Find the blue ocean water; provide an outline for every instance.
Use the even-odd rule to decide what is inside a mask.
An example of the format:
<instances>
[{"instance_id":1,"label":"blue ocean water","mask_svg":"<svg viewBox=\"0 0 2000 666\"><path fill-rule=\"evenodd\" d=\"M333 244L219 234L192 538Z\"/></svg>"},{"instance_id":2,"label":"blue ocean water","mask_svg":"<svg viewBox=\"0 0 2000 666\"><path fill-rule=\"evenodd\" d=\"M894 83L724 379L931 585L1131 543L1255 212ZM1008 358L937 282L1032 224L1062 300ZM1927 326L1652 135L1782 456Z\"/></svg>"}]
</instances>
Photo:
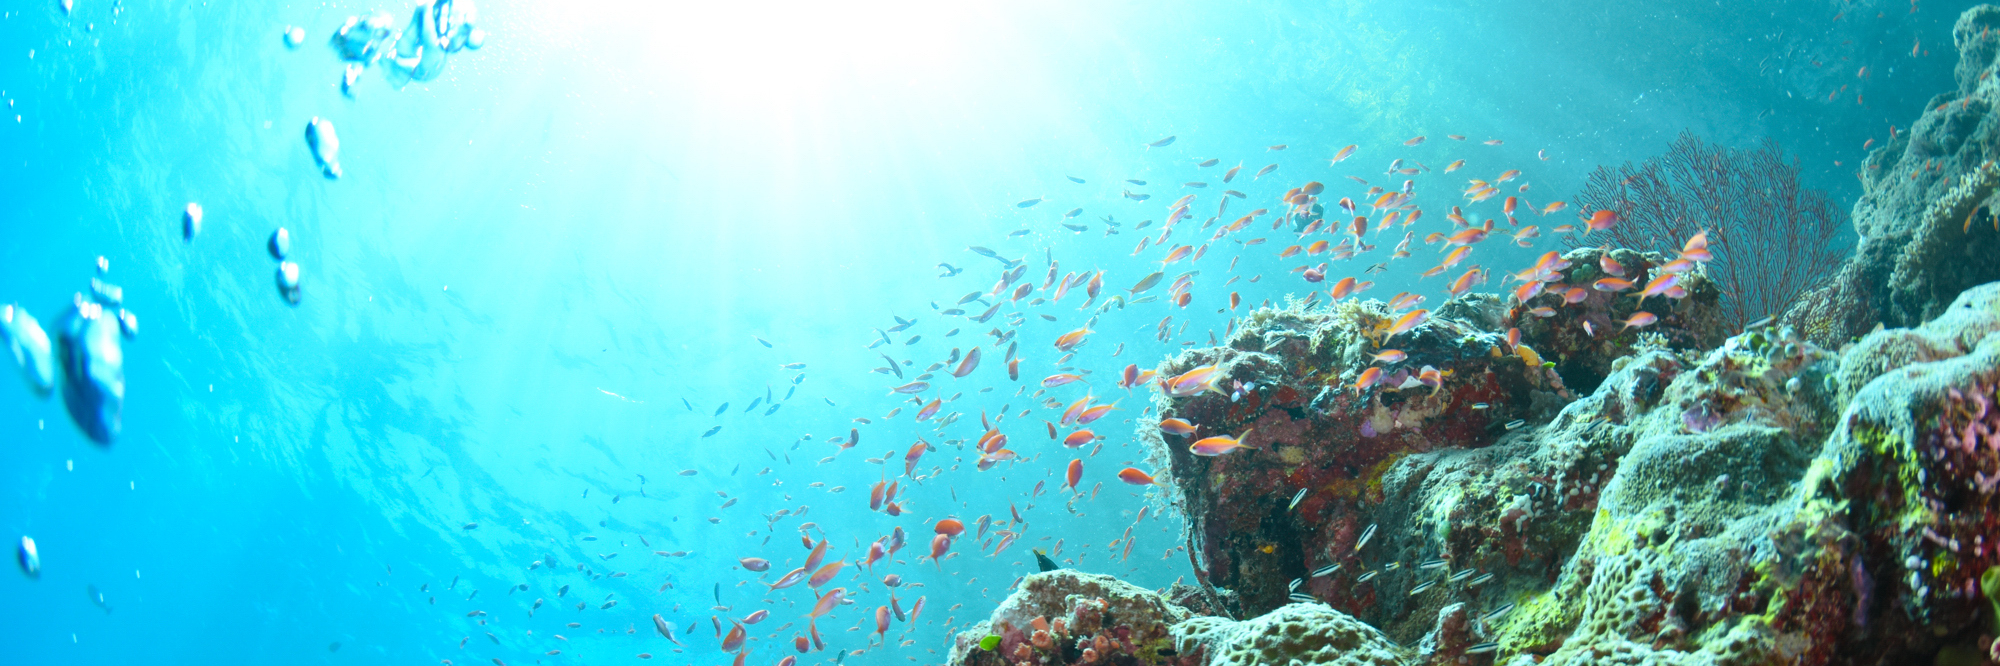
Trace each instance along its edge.
<instances>
[{"instance_id":1,"label":"blue ocean water","mask_svg":"<svg viewBox=\"0 0 2000 666\"><path fill-rule=\"evenodd\" d=\"M103 265L141 327L125 345L123 430L108 447L90 443L62 407L16 380L0 384L0 536L36 540L41 575L0 575L0 663L609 663L646 652L672 663L725 662L709 618L772 612L753 628L750 663L776 663L805 625L806 586L768 593L762 585L802 562L801 523L848 561L899 526L910 545L870 573L839 578L857 600L819 620L830 649L801 656L802 663L941 663L952 629L984 618L1042 547L1073 566L1160 588L1190 574L1179 515L1112 474L1148 464L1132 440L1153 392L1116 388L1117 372L1226 335L1231 291L1248 306L1311 292L1263 218L1166 274L1195 270L1189 308L1156 302L1080 310L1082 294L1037 306L1046 274L1104 270L1102 304L1160 266L1163 250L1133 251L1185 193L1198 196L1172 245L1202 245L1212 230L1193 230L1233 188L1223 224L1310 180L1417 181L1434 229L1461 186L1443 165L1464 158L1472 178L1520 168L1535 205L1567 198L1593 167L1649 157L1684 129L1734 147L1776 137L1844 208L1862 147L1949 83L1953 6L1886 2L1418 3L481 3L485 47L453 53L439 77L396 89L377 65L343 95L341 62L326 40L348 17L379 9L406 23L406 4L34 0L0 6L1 297L52 326ZM1067 367L1093 371L1090 381L1048 391L1062 405L1088 394L1116 403L1095 456L1048 440L1036 380ZM1014 520L1027 521L1018 544L994 557L962 538L943 562L922 561L938 518ZM992 290L1004 267L971 245L1023 262L1035 293L984 324L948 314L965 294ZM912 422L918 404L888 390L977 345L985 361L963 380L935 370L930 391L956 423ZM291 233L303 299L294 307L279 297L265 240L279 226ZM339 128L341 179L322 178L302 136L315 116ZM996 418L1022 460L975 471L980 414ZM902 609L924 597L924 614L873 641L874 613L893 593ZM1403 265L1379 275L1371 297L1439 288ZM1009 380L990 330L1017 331L1021 380ZM900 517L868 509L870 485L900 480ZM1554 244L1482 256L1489 269L1523 264ZM1095 332L1067 363L1051 341L1084 326ZM920 437L938 446L907 479L901 455ZM180 211L192 201L206 211L202 233L183 240ZM1128 560L1109 547L1147 506ZM1084 456L1080 497L1062 491L1064 465ZM684 653L652 631L653 613L676 623ZM1424 163L1429 174L1384 176L1396 158ZM736 567L753 555L775 563L763 576ZM302 27L305 43L287 48L285 27ZM906 378L875 372L889 354Z\"/></svg>"}]
</instances>

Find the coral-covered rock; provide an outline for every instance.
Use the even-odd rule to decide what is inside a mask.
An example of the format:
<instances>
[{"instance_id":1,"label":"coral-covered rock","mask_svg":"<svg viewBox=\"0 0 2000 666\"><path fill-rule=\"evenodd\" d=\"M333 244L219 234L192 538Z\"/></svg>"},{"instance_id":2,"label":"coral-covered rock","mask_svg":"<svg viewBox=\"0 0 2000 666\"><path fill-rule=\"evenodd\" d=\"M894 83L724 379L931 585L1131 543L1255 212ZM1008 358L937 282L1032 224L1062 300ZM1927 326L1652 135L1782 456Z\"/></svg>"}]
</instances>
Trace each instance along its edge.
<instances>
[{"instance_id":1,"label":"coral-covered rock","mask_svg":"<svg viewBox=\"0 0 2000 666\"><path fill-rule=\"evenodd\" d=\"M1198 617L1174 626L1176 646L1181 654L1199 658L1189 666L1259 666L1269 664L1307 664L1332 666L1397 665L1408 663L1407 652L1374 628L1347 615L1318 604L1290 604L1253 619L1239 622L1217 617Z\"/></svg>"},{"instance_id":2,"label":"coral-covered rock","mask_svg":"<svg viewBox=\"0 0 2000 666\"><path fill-rule=\"evenodd\" d=\"M1246 609L1260 609L1260 594L1300 594L1324 601L1342 618L1379 627L1389 641L1420 646L1408 659L1446 663L1492 651L1497 663L1531 656L1543 663L1858 664L1948 661L1990 649L2000 577L2000 524L2000 282L1967 290L1935 320L1915 330L1881 330L1840 353L1823 350L1789 327L1755 328L1704 354L1674 351L1654 342L1615 362L1596 392L1569 403L1542 424L1468 431L1448 440L1431 433L1451 417L1412 410L1429 396L1355 395L1329 388L1311 398L1274 399L1305 382L1272 369L1324 372L1343 315L1365 333L1369 305L1351 305L1322 316L1284 310L1259 317L1231 348L1191 353L1182 361L1219 362L1234 380L1258 383L1237 402L1212 394L1162 402L1163 413L1273 424L1279 434L1256 449L1216 457L1180 456L1157 440L1205 557L1207 582L1242 591ZM1369 449L1355 405L1419 415L1388 422L1414 426L1393 450ZM1440 318L1405 346L1442 358L1442 348L1477 348L1484 335ZM1373 454L1367 474L1298 483ZM1491 361L1480 368L1486 383L1533 382L1531 374L1496 380L1510 370ZM1176 630L1190 637L1225 620L1203 619ZM1455 418L1477 421L1475 410L1460 409ZM1466 389L1446 381L1437 395Z\"/></svg>"},{"instance_id":3,"label":"coral-covered rock","mask_svg":"<svg viewBox=\"0 0 2000 666\"><path fill-rule=\"evenodd\" d=\"M1051 666L1061 664L1109 664L1121 666L1176 663L1168 626L1191 617L1191 613L1156 593L1107 576L1063 569L1026 576L989 619L957 634L948 663L964 666ZM1000 637L995 649L985 649L979 644L990 635Z\"/></svg>"},{"instance_id":4,"label":"coral-covered rock","mask_svg":"<svg viewBox=\"0 0 2000 666\"><path fill-rule=\"evenodd\" d=\"M1957 89L1933 97L1916 120L1868 155L1859 172L1865 190L1851 214L1860 242L1855 254L1828 285L1805 296L1784 318L1821 345L1838 345L1857 337L1879 322L1891 327L1910 327L1936 316L1961 290L2000 278L2000 218L1994 215L1994 193L2000 189L2000 115L2000 81L1991 75L2000 45L2000 7L1981 5L1964 12L1953 29L1954 43L1961 54L1956 69Z\"/></svg>"},{"instance_id":5,"label":"coral-covered rock","mask_svg":"<svg viewBox=\"0 0 2000 666\"><path fill-rule=\"evenodd\" d=\"M1613 360L1631 354L1644 332L1650 334L1667 347L1677 350L1709 350L1735 331L1727 330L1721 307L1721 292L1701 268L1682 276L1679 286L1687 291L1686 298L1636 298L1636 291L1616 292L1593 287L1601 279L1623 279L1642 286L1657 275L1657 267L1667 260L1662 255L1621 249L1610 251L1612 268L1622 275L1609 275L1600 259L1606 251L1596 248L1578 248L1562 256L1569 265L1543 292L1508 310L1498 329L1519 328L1523 344L1538 352L1542 360L1555 363L1556 370L1573 391L1589 393L1610 373ZM1621 324L1642 310L1659 318L1644 330L1623 330Z\"/></svg>"},{"instance_id":6,"label":"coral-covered rock","mask_svg":"<svg viewBox=\"0 0 2000 666\"><path fill-rule=\"evenodd\" d=\"M1288 603L1288 581L1337 562L1348 569L1342 577L1316 579L1311 591L1351 614L1372 605L1372 586L1349 587L1343 582L1363 573L1381 550L1355 553L1371 509L1385 502L1385 473L1405 456L1440 449L1472 449L1489 445L1528 422L1545 420L1573 397L1554 371L1509 352L1502 336L1441 315L1399 336L1387 337L1381 330L1396 317L1377 301L1338 303L1330 309L1309 309L1302 304L1253 312L1225 347L1189 351L1159 368L1163 377L1214 364L1231 392L1158 399L1158 414L1193 422L1200 430L1190 438L1141 427L1162 481L1195 519L1194 538L1203 584L1229 588L1241 595L1243 613L1262 613ZM1197 456L1188 449L1193 438L1246 433L1246 449L1216 457ZM1370 362L1388 346L1407 356L1393 365ZM1357 378L1373 367L1379 374L1374 385L1356 389ZM1427 366L1434 387L1418 376Z\"/></svg>"}]
</instances>

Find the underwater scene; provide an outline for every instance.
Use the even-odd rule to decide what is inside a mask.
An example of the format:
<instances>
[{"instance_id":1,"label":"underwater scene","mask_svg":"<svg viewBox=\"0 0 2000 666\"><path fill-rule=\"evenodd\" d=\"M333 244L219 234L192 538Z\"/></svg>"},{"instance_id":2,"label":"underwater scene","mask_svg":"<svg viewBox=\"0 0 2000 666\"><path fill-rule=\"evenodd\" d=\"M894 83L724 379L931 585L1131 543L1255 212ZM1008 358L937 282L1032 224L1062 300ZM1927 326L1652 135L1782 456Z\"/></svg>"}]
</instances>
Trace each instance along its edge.
<instances>
[{"instance_id":1,"label":"underwater scene","mask_svg":"<svg viewBox=\"0 0 2000 666\"><path fill-rule=\"evenodd\" d=\"M0 664L539 664L1091 666L1678 664L1987 664L2000 656L2000 5L1909 0L911 2L10 0L0 13L0 443L0 530L18 569L0 577Z\"/></svg>"}]
</instances>

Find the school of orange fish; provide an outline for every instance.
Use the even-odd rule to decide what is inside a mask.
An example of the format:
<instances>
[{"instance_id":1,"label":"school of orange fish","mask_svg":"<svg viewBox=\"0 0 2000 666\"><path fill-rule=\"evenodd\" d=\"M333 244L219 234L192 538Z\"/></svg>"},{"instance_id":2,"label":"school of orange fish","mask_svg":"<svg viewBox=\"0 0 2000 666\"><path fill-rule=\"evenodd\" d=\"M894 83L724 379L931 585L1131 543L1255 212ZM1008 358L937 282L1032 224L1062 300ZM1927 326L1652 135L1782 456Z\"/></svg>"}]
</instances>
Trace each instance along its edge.
<instances>
[{"instance_id":1,"label":"school of orange fish","mask_svg":"<svg viewBox=\"0 0 2000 666\"><path fill-rule=\"evenodd\" d=\"M1157 324L1155 338L1167 350L1196 345L1194 339L1175 342L1207 305L1195 307L1197 270L1191 269L1215 248L1235 248L1223 290L1240 281L1259 284L1263 274L1233 274L1246 256L1256 265L1282 267L1302 256L1307 263L1288 268L1301 282L1262 285L1309 307L1322 299L1329 304L1369 292L1376 274L1416 275L1415 283L1451 272L1458 273L1436 289L1453 298L1487 286L1489 270L1472 261L1480 246L1501 237L1519 247L1531 247L1545 234L1526 214L1549 219L1568 208L1561 200L1535 207L1523 199L1529 188L1520 169L1506 169L1489 179L1468 179L1442 218L1450 225L1417 226L1427 215L1417 202L1417 180L1464 170L1469 159L1454 159L1437 172L1414 158L1389 161L1384 186L1350 174L1353 192L1341 197L1317 180L1286 189L1272 205L1229 218L1230 199L1247 200L1252 196L1232 188L1255 189L1242 181L1262 182L1280 169L1275 162L1242 179L1242 165L1223 170L1218 177L1181 182L1180 189L1205 190L1216 185L1215 214L1198 223L1192 209L1200 200L1200 192L1183 195L1167 205L1156 235L1148 230L1131 253L1144 268L1133 269L1133 286L1115 294L1104 291L1106 281L1125 281L1104 268L1063 272L1054 257L1055 241L1041 248L1048 257L1045 278L1029 279L1027 257L1012 259L983 246L968 250L1001 265L993 286L968 293L949 306L931 305L952 328L943 338L956 337L960 325L993 325L984 344L998 350L1004 371L982 365L982 347L953 348L914 377L905 377L903 368L917 363L880 354L889 364L875 371L896 378L888 393L915 410L910 428L867 438L892 437L894 450L865 461L881 467L880 479L870 486L866 507L898 524L865 546L856 538L851 549L833 544L834 538L811 521L798 525L799 551L790 551L789 536L771 544L782 519L803 517L811 507L781 508L764 515L763 551L736 554L733 574L716 576L716 605L707 623L724 651L741 666L767 641L778 666L794 666L800 658L828 650L829 641L820 624L852 604L863 616L848 632L867 631L867 648L830 651L835 660L891 646L890 632L901 622L906 632L898 647L916 645L907 633L924 614L929 596L915 594L923 568L910 573L910 582L894 569L928 563L947 576L947 563L968 551L996 557L1027 536L1028 517L1012 502L999 519L959 501L965 512L916 517L909 489L951 475L959 484L992 483L966 474L1003 474L1017 466L1059 478L1070 513L1078 514L1078 503L1094 501L1104 486L1088 479L1087 470L1119 466L1111 476L1136 488L1156 484L1153 474L1126 461L1121 465L1090 463L1114 439L1129 447L1128 438L1102 435L1098 423L1120 409L1117 402L1102 402L1088 387L1095 369L1078 365L1101 364L1116 377L1115 386L1148 403L1152 392L1174 399L1213 391L1240 394L1255 388L1239 384L1225 387L1220 367L1204 365L1167 378L1132 362L1115 371L1124 343L1107 354L1078 359L1105 319L1153 302L1171 314ZM1678 256L1646 284L1633 283L1608 252L1599 255L1605 277L1585 286L1560 283L1568 262L1555 250L1504 277L1519 285L1504 287L1514 306L1533 316L1554 316L1556 309L1583 301L1589 290L1630 293L1643 305L1648 298L1685 298L1680 278L1711 259L1704 231L1686 240ZM1424 294L1403 291L1388 299L1390 313L1372 333L1374 363L1347 388L1362 391L1440 385L1449 368L1411 368L1404 386L1385 386L1385 369L1393 369L1408 356L1391 346L1398 336L1424 325L1430 315ZM1190 452L1204 456L1230 455L1246 448L1247 433L1198 435L1204 424L1156 417L1150 405L1123 422L1191 438ZM772 618L768 609L732 618L720 595L724 586L761 585L764 604L786 604L805 611L764 636L753 636L750 627ZM967 391L946 388L941 373L978 396L1010 383L1032 403L1025 409L1001 406L996 417L981 409L976 431L957 406ZM1580 211L1575 221L1552 225L1549 237L1606 230L1621 222L1615 211ZM861 426L872 426L877 419L857 416L845 435L822 440L836 448L818 465L840 464L842 452L862 444ZM1086 320L1053 337L1021 344L1030 313L1049 323L1080 316ZM698 622L678 624L665 613L652 615L653 630L683 653L682 637L701 628ZM1129 560L1136 538L1132 532L1151 507L1144 507L1122 535L1105 543L1101 559ZM1235 330L1245 299L1239 290L1213 297L1214 312L1226 318L1224 340ZM1656 322L1657 317L1641 309L1614 331L1585 330L1590 336L1623 335ZM1027 354L1057 353L1052 373L1038 378L1021 366ZM862 500L838 494L846 488L813 481L808 487L826 491L841 511L860 511ZM920 323L898 317L895 327L876 330L870 349L899 344L893 336ZM1125 228L1112 216L1101 217L1105 237L1149 229L1152 219ZM1147 185L1136 178L1121 185L1120 197L1144 207L1152 195L1130 189ZM1084 212L1080 205L1063 214L1057 225L1079 236L1091 227L1072 221ZM1327 157L1329 170L1360 155L1357 145L1347 145ZM1518 329L1509 332L1509 344L1532 365L1541 363L1519 340ZM1014 203L1015 213L1027 215L1051 199L1040 197ZM913 562L897 558L913 538L922 543ZM1379 252L1382 236L1402 232L1389 251ZM1023 494L1030 502L1048 490L1041 481ZM1218 166L1220 158L1195 159L1196 171ZM600 573L578 564L593 579L626 576L620 572ZM1337 279L1333 275L1377 257L1379 261ZM1146 144L1147 151L1174 145L1176 136ZM967 270L942 262L947 280ZM1063 540L1058 539L1046 556L1062 559ZM1435 245L1436 265L1416 255ZM1420 146L1427 138L1420 135L1401 143L1405 149ZM1081 552L1061 561L1074 567L1086 561ZM685 557L689 552L659 550L658 557ZM608 595L598 607L611 609L620 602ZM913 334L898 345L909 348L922 338ZM775 412L778 401L768 394L749 408L769 400ZM1167 286L1163 298L1149 293L1164 282ZM1175 309L1183 318L1178 332L1172 327ZM892 474L897 453L903 462L901 474ZM900 405L881 418L886 421L901 415ZM1084 395L1058 399L1057 394L1082 390ZM537 597L529 610L530 616L545 603ZM806 364L792 362L783 369L801 371ZM772 491L771 497L793 502L792 496ZM1185 546L1166 549L1162 557L1171 557ZM567 584L555 592L559 599L570 593ZM484 611L468 613L484 625ZM1498 139L1483 141L1484 147L1502 146ZM738 498L728 498L719 508L735 506ZM1188 269L1168 278L1177 263ZM943 627L948 633L957 618L947 618ZM958 501L954 485L940 483ZM1087 185L1086 179L1070 176L1072 184ZM1502 187L1511 183L1516 192L1503 195ZM1082 303L1063 308L1065 297ZM1464 135L1449 135L1451 141L1466 142ZM1220 344L1210 329L1208 344ZM699 436L717 435L720 425ZM531 568L556 564L537 560ZM1028 228L1009 237L1036 233ZM1288 149L1276 144L1266 153ZM1270 235L1250 238L1259 229ZM959 585L974 586L976 576Z\"/></svg>"}]
</instances>

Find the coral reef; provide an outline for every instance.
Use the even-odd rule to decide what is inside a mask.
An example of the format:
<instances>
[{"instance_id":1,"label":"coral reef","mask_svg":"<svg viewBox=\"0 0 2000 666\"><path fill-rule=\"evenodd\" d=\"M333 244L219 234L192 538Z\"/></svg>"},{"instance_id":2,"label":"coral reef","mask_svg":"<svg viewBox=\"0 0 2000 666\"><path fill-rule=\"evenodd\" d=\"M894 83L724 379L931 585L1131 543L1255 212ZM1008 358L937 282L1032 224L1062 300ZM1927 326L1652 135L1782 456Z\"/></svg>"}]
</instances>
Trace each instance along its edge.
<instances>
[{"instance_id":1,"label":"coral reef","mask_svg":"<svg viewBox=\"0 0 2000 666\"><path fill-rule=\"evenodd\" d=\"M1721 308L1721 292L1703 269L1686 274L1680 285L1689 292L1686 298L1674 300L1655 298L1646 304L1626 293L1616 293L1589 288L1597 280L1616 276L1643 285L1657 275L1656 268L1667 259L1661 255L1621 249L1608 251L1616 267L1622 268L1622 276L1608 275L1600 259L1607 251L1595 248L1579 248L1562 255L1571 267L1559 272L1560 280L1540 294L1510 311L1498 329L1519 328L1522 343L1539 352L1541 357L1556 364L1555 368L1573 390L1588 394L1610 373L1613 360L1632 353L1638 336L1620 333L1619 324L1641 310L1657 315L1661 320L1648 328L1670 348L1684 350L1713 350L1728 335L1734 333ZM1582 299L1569 303L1559 285L1578 285Z\"/></svg>"},{"instance_id":2,"label":"coral reef","mask_svg":"<svg viewBox=\"0 0 2000 666\"><path fill-rule=\"evenodd\" d=\"M1993 197L2000 184L2000 117L1992 114L2000 99L2000 82L1992 75L2000 42L2000 7L1982 4L1963 13L1953 29L1954 43L1961 54L1955 72L1957 88L1935 96L1907 129L1896 131L1863 161L1859 175L1865 190L1850 214L1860 241L1855 253L1829 284L1805 296L1783 319L1825 347L1846 343L1880 322L1889 327L1910 327L1934 317L1962 290L2000 278L2000 221L1992 211Z\"/></svg>"},{"instance_id":3,"label":"coral reef","mask_svg":"<svg viewBox=\"0 0 2000 666\"><path fill-rule=\"evenodd\" d=\"M1395 665L1407 663L1406 652L1374 628L1320 604L1288 604L1254 619L1239 622L1215 617L1197 617L1172 627L1179 651L1196 659L1190 663L1210 666L1259 666L1265 664L1316 664L1332 666Z\"/></svg>"},{"instance_id":4,"label":"coral reef","mask_svg":"<svg viewBox=\"0 0 2000 666\"><path fill-rule=\"evenodd\" d=\"M1163 433L1150 419L1139 425L1165 499L1185 514L1197 589L1177 588L1166 596L1066 571L1031 576L990 622L960 636L953 663L1024 665L1094 663L1199 665L1280 663L1483 664L1970 664L2000 662L2000 280L2000 225L1986 207L2000 190L2000 169L1988 162L2000 129L1987 115L2000 90L1991 73L2000 48L2000 6L1967 10L1956 27L1959 92L1939 98L1914 128L1868 159L1866 196L1852 217L1864 240L1838 277L1777 321L1737 332L1718 311L1717 285L1690 274L1687 297L1661 306L1659 324L1643 332L1594 330L1636 310L1636 300L1603 294L1514 304L1472 295L1439 306L1428 321L1389 336L1394 313L1375 301L1265 308L1249 314L1224 346L1186 351L1156 369L1165 377L1212 365L1226 392L1156 398L1158 416L1185 419L1199 429L1191 436ZM1592 283L1601 250L1571 250L1560 284ZM1192 438L1245 434L1242 449L1189 450ZM1616 250L1611 258L1631 270L1652 271L1661 257Z\"/></svg>"},{"instance_id":5,"label":"coral reef","mask_svg":"<svg viewBox=\"0 0 2000 666\"><path fill-rule=\"evenodd\" d=\"M1393 315L1377 302L1351 302L1316 311L1299 305L1253 313L1225 347L1188 351L1159 369L1164 376L1212 364L1242 392L1159 399L1158 413L1201 426L1195 437L1249 432L1251 449L1220 457L1196 456L1186 449L1188 438L1141 429L1167 486L1195 520L1191 543L1201 582L1240 594L1244 613L1268 612L1301 592L1370 621L1382 622L1428 601L1407 599L1406 591L1422 581L1412 572L1426 561L1446 557L1459 571L1489 555L1508 566L1554 568L1546 553L1572 543L1587 524L1592 494L1556 498L1556 491L1594 492L1603 483L1602 456L1573 451L1506 465L1503 479L1466 483L1441 481L1525 458L1518 446L1502 446L1514 432L1545 423L1575 397L1565 382L1574 372L1595 387L1618 358L1642 342L1694 349L1720 340L1714 288L1697 272L1689 277L1690 297L1676 301L1654 299L1663 321L1646 334L1605 325L1588 334L1584 321L1602 325L1637 308L1637 299L1598 292L1545 318L1483 296L1456 299L1440 307L1429 322L1395 339L1383 340L1376 331ZM1448 549L1425 544L1405 532L1382 532L1358 549L1369 525L1403 523L1422 513L1451 543ZM1574 280L1593 279L1598 249L1575 250ZM1483 515L1490 530L1446 529L1446 517ZM1619 252L1642 278L1659 257ZM1408 356L1386 369L1370 361L1386 345ZM1357 390L1354 379L1373 366L1384 376L1375 386ZM1524 328L1521 345L1510 348L1501 332L1517 323ZM1411 377L1422 367L1437 368L1434 388ZM1316 578L1310 573L1333 564L1343 570ZM1450 497L1422 491L1435 484ZM1653 372L1642 362L1631 373ZM1534 352L1543 344L1556 355Z\"/></svg>"},{"instance_id":6,"label":"coral reef","mask_svg":"<svg viewBox=\"0 0 2000 666\"><path fill-rule=\"evenodd\" d=\"M1103 664L1120 665L1176 663L1168 626L1190 618L1190 612L1153 592L1107 576L1063 570L1028 575L987 621L974 625L957 636L949 663L973 666L1035 666ZM999 636L998 644L989 650L980 645L989 636Z\"/></svg>"},{"instance_id":7,"label":"coral reef","mask_svg":"<svg viewBox=\"0 0 2000 666\"><path fill-rule=\"evenodd\" d=\"M1105 576L1061 570L1028 576L988 620L957 634L948 663L964 666L986 665L1031 666L1107 664L1121 666L1148 664L1179 666L1250 666L1269 663L1349 665L1392 665L1406 663L1406 652L1371 626L1319 604L1291 604L1251 620L1239 622L1216 616L1195 615L1168 600L1175 592L1159 594Z\"/></svg>"}]
</instances>

